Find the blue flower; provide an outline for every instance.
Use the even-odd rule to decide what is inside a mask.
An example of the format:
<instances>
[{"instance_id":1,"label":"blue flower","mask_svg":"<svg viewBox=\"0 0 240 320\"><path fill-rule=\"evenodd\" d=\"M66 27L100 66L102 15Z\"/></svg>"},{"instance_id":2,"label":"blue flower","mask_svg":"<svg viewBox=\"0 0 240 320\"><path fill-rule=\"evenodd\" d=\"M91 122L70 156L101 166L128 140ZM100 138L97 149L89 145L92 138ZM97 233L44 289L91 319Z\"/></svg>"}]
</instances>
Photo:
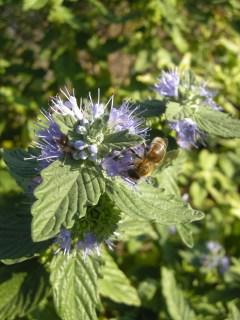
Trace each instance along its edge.
<instances>
[{"instance_id":1,"label":"blue flower","mask_svg":"<svg viewBox=\"0 0 240 320\"><path fill-rule=\"evenodd\" d=\"M105 105L100 102L100 89L98 89L98 98L96 103L94 102L93 101L90 93L89 92L90 108L89 112L91 115L91 120L92 122L97 119L102 117L109 103L113 104L113 95Z\"/></svg>"},{"instance_id":2,"label":"blue flower","mask_svg":"<svg viewBox=\"0 0 240 320\"><path fill-rule=\"evenodd\" d=\"M65 229L62 229L59 234L55 241L59 246L60 247L58 251L61 250L62 250L64 254L69 254L71 250L71 232Z\"/></svg>"},{"instance_id":3,"label":"blue flower","mask_svg":"<svg viewBox=\"0 0 240 320\"><path fill-rule=\"evenodd\" d=\"M220 273L224 274L229 268L230 264L229 258L226 256L222 257L219 261L219 267L218 265Z\"/></svg>"},{"instance_id":4,"label":"blue flower","mask_svg":"<svg viewBox=\"0 0 240 320\"><path fill-rule=\"evenodd\" d=\"M65 96L67 100L65 101L62 100L60 96L57 96L53 98L52 99L51 109L55 112L60 114L64 116L66 115L70 115L76 119L78 120L82 120L84 116L82 109L81 111L81 106L79 107L73 91L72 95L69 93L67 89L64 90L66 91L62 90L61 89L61 93Z\"/></svg>"},{"instance_id":5,"label":"blue flower","mask_svg":"<svg viewBox=\"0 0 240 320\"><path fill-rule=\"evenodd\" d=\"M100 243L97 238L93 233L89 232L84 234L83 240L77 242L77 249L82 250L83 252L84 259L86 259L87 256L92 255L96 253L99 257L100 255ZM105 242L111 251L113 248L113 244L111 240L107 239L102 241Z\"/></svg>"},{"instance_id":6,"label":"blue flower","mask_svg":"<svg viewBox=\"0 0 240 320\"><path fill-rule=\"evenodd\" d=\"M122 177L124 180L131 184L135 184L135 180L134 182L129 176L129 170L133 168L135 160L143 157L144 153L144 149L143 145L139 145L134 147L130 149L127 149L121 152L118 151L114 151L113 153L108 156L104 158L101 164L103 169L106 171L107 175L111 177L118 176Z\"/></svg>"},{"instance_id":7,"label":"blue flower","mask_svg":"<svg viewBox=\"0 0 240 320\"><path fill-rule=\"evenodd\" d=\"M39 139L35 144L38 149L40 150L40 154L38 156L34 155L28 159L37 159L40 163L40 167L43 168L47 166L54 161L62 157L63 157L64 153L60 143L61 139L65 136L61 132L58 126L52 118L51 114L43 110L42 113L46 119L45 124L38 123L37 125L41 129L36 132L36 135Z\"/></svg>"},{"instance_id":8,"label":"blue flower","mask_svg":"<svg viewBox=\"0 0 240 320\"><path fill-rule=\"evenodd\" d=\"M218 242L214 241L208 241L206 245L207 248L209 252L211 252L213 254L217 254L222 248L222 247Z\"/></svg>"},{"instance_id":9,"label":"blue flower","mask_svg":"<svg viewBox=\"0 0 240 320\"><path fill-rule=\"evenodd\" d=\"M92 107L92 111L93 119L97 119L101 117L104 113L105 109L105 106L103 104L99 103L94 103Z\"/></svg>"},{"instance_id":10,"label":"blue flower","mask_svg":"<svg viewBox=\"0 0 240 320\"><path fill-rule=\"evenodd\" d=\"M185 149L189 149L191 146L198 147L198 142L204 143L204 140L205 134L198 128L196 123L192 120L188 118L184 119L175 121L171 121L169 124L172 129L176 131L177 135L177 141L180 147Z\"/></svg>"},{"instance_id":11,"label":"blue flower","mask_svg":"<svg viewBox=\"0 0 240 320\"><path fill-rule=\"evenodd\" d=\"M213 99L215 97L215 93L208 89L205 84L201 84L203 85L200 85L199 90L200 96L204 97L205 99L205 103L209 106L214 110L219 111L223 111L223 108L222 108L218 105L217 104Z\"/></svg>"},{"instance_id":12,"label":"blue flower","mask_svg":"<svg viewBox=\"0 0 240 320\"><path fill-rule=\"evenodd\" d=\"M113 96L104 106L100 101L100 91L98 91L98 101L94 103L89 93L89 99L85 103L81 100L79 106L73 92L71 95L67 90L60 92L65 96L65 100L58 96L52 99L50 112L44 111L42 112L45 118L45 122L38 123L38 129L36 133L38 140L35 144L39 151L39 155L33 155L28 159L36 159L40 162L39 169L46 167L54 161L66 157L71 157L75 160L84 160L88 159L98 164L100 164L103 159L108 156L101 146L104 140L105 133L110 133L123 131L127 130L131 134L141 135L145 137L148 128L142 128L143 120L138 117L136 112L138 108L131 108L126 101L118 108L113 107ZM58 113L60 117L71 116L74 123L73 127L74 133L71 137L65 135L61 132L60 128L54 120L54 114ZM103 121L97 121L104 116ZM117 164L121 166L121 161L125 162L122 160ZM110 108L107 107L111 104Z\"/></svg>"},{"instance_id":13,"label":"blue flower","mask_svg":"<svg viewBox=\"0 0 240 320\"><path fill-rule=\"evenodd\" d=\"M126 102L125 102L118 108L116 108L112 106L110 112L109 116L108 125L109 129L113 132L118 132L126 130L128 130L130 134L142 135L145 136L147 132L148 129L142 127L143 123L142 119L138 117L136 112L138 109L137 107L131 110L130 105Z\"/></svg>"},{"instance_id":14,"label":"blue flower","mask_svg":"<svg viewBox=\"0 0 240 320\"><path fill-rule=\"evenodd\" d=\"M200 257L200 261L202 266L208 269L212 269L217 268L221 274L225 273L228 269L230 264L229 259L225 254L224 249L218 242L214 241L208 241L206 244L207 253L201 255Z\"/></svg>"},{"instance_id":15,"label":"blue flower","mask_svg":"<svg viewBox=\"0 0 240 320\"><path fill-rule=\"evenodd\" d=\"M158 83L155 85L155 89L160 95L165 96L178 98L178 91L180 82L180 78L179 74L177 70L171 70L173 71L165 72L163 71L160 78Z\"/></svg>"},{"instance_id":16,"label":"blue flower","mask_svg":"<svg viewBox=\"0 0 240 320\"><path fill-rule=\"evenodd\" d=\"M109 176L127 176L127 172L130 167L133 163L134 159L133 157L133 153L130 151L121 152L115 151L112 154L104 158L102 162L102 166Z\"/></svg>"}]
</instances>

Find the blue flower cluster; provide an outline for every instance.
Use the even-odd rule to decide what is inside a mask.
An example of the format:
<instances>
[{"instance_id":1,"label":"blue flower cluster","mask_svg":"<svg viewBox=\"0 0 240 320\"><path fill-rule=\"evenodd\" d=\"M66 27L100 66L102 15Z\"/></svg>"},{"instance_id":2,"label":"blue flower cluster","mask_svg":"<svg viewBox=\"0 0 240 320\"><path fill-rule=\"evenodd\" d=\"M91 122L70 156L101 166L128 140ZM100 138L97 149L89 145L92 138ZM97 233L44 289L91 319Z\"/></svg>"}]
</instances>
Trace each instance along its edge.
<instances>
[{"instance_id":1,"label":"blue flower cluster","mask_svg":"<svg viewBox=\"0 0 240 320\"><path fill-rule=\"evenodd\" d=\"M109 176L113 176L117 175L125 177L129 168L133 163L134 154L124 148L123 152L112 150L108 153L102 153L100 149L103 142L105 133L114 133L128 130L129 134L139 135L144 138L148 130L143 125L143 120L137 114L138 108L132 108L127 102L123 102L121 106L117 108L113 104L113 96L105 105L100 102L100 94L98 94L98 101L94 103L90 94L87 102L83 105L82 99L79 106L73 91L71 95L67 90L62 92L65 99L64 101L59 95L52 99L49 113L48 111L41 111L46 120L41 120L37 123L38 129L36 133L38 140L35 144L39 150L39 154L31 157L38 160L40 170L58 159L62 159L67 155L76 160L88 160L93 161L104 169ZM54 120L54 114L62 116L71 116L76 123L74 130L74 139L65 136L61 131L58 125ZM107 121L92 133L92 129L95 125L97 121L107 117Z\"/></svg>"},{"instance_id":2,"label":"blue flower cluster","mask_svg":"<svg viewBox=\"0 0 240 320\"><path fill-rule=\"evenodd\" d=\"M100 257L100 247L102 243L105 243L109 249L109 250L113 250L114 245L112 239L104 239L98 240L95 234L91 232L87 232L83 235L83 239L78 241L75 247L76 250L80 250L83 254L85 260L87 256L96 254ZM62 229L55 241L58 244L59 248L57 251L58 253L60 250L65 254L70 254L71 251L73 246L72 241L71 234L70 230ZM117 235L116 231L115 233L114 231L113 235Z\"/></svg>"},{"instance_id":3,"label":"blue flower cluster","mask_svg":"<svg viewBox=\"0 0 240 320\"><path fill-rule=\"evenodd\" d=\"M207 269L218 269L220 273L224 273L228 270L230 262L229 263L229 258L225 255L223 247L217 242L215 241L208 241L206 244L206 250L207 252L201 255L200 260L202 266Z\"/></svg>"},{"instance_id":4,"label":"blue flower cluster","mask_svg":"<svg viewBox=\"0 0 240 320\"><path fill-rule=\"evenodd\" d=\"M187 103L189 99L195 99L195 105L201 107L207 106L217 111L222 111L223 109L217 105L214 99L215 95L212 91L207 88L205 83L200 83L194 80L192 84L186 81L185 77L181 77L181 75L178 70L174 70L167 72L163 72L158 82L155 86L155 90L162 96L171 100L176 101L183 101L183 105ZM203 144L206 137L205 133L200 129L198 127L196 123L191 119L186 118L181 120L171 121L169 124L171 129L175 130L177 135L177 142L181 148L188 149L192 146L197 147L199 143Z\"/></svg>"},{"instance_id":5,"label":"blue flower cluster","mask_svg":"<svg viewBox=\"0 0 240 320\"><path fill-rule=\"evenodd\" d=\"M133 164L137 153L143 153L143 145L137 146L132 148L124 147L117 150L102 148L105 135L114 134L118 132L128 132L129 135L137 135L143 139L146 137L147 129L143 125L143 121L138 115L138 108L132 106L128 103L124 101L120 107L114 106L112 96L106 104L100 103L100 96L99 92L97 102L93 102L91 94L85 103L81 100L79 105L73 91L71 95L67 90L61 92L64 99L60 96L57 96L51 100L50 111L41 111L45 119L38 122L36 135L38 139L35 144L39 152L31 157L39 162L39 171L48 166L57 159L64 159L69 156L73 161L91 161L100 169L104 170L109 177L118 176L130 182L128 178L128 170ZM86 233L79 234L63 228L55 240L59 247L58 251L62 251L65 254L69 254L73 249L82 251L85 258L90 254L96 253L99 256L101 243L104 243L111 249L113 245L111 237L115 235L114 227L108 238L100 236L89 228L81 231ZM61 128L56 119L63 117L70 117L73 124L72 132L67 136L61 132ZM76 243L75 239L77 235L83 238ZM32 189L37 186L37 182L32 183Z\"/></svg>"}]
</instances>

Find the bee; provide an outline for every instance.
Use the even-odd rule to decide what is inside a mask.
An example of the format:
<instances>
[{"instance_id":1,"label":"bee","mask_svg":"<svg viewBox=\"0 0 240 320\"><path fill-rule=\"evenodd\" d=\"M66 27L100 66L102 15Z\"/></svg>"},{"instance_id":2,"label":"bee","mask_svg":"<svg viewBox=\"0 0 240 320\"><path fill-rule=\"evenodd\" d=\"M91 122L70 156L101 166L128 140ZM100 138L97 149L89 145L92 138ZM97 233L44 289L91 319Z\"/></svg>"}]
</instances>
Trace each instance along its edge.
<instances>
[{"instance_id":1,"label":"bee","mask_svg":"<svg viewBox=\"0 0 240 320\"><path fill-rule=\"evenodd\" d=\"M144 158L136 159L135 161L132 168L129 169L128 172L129 177L134 180L138 180L142 177L146 177L150 175L151 175L154 170L164 159L166 154L167 148L167 140L160 137L155 137L152 141L150 145L149 150L146 151L144 156L142 157Z\"/></svg>"}]
</instances>

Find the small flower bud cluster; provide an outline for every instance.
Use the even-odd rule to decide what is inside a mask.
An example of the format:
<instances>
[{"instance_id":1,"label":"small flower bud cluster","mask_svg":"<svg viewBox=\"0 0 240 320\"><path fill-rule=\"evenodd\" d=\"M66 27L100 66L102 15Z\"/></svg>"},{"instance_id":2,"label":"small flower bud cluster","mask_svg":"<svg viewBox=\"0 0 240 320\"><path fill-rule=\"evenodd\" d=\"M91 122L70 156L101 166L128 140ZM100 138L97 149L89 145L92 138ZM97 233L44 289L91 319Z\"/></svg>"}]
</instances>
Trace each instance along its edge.
<instances>
[{"instance_id":1,"label":"small flower bud cluster","mask_svg":"<svg viewBox=\"0 0 240 320\"><path fill-rule=\"evenodd\" d=\"M46 167L54 161L58 159L63 159L68 156L75 160L89 160L94 162L99 165L108 157L110 153L114 154L114 150L103 150L102 145L104 140L105 134L109 134L124 131L128 131L129 134L137 135L145 137L147 129L142 127L143 121L136 116L137 108L132 108L126 101L117 109L113 104L113 97L110 98L106 105L100 103L100 96L98 93L98 101L94 103L90 94L88 100L83 104L82 99L79 106L73 92L71 95L67 90L62 92L66 100L63 100L59 95L52 99L51 103L50 112L46 111L42 112L46 121L41 121L37 124L39 128L36 133L38 140L35 144L39 151L38 155L34 155L30 158L39 160L40 165L40 169ZM55 115L62 117L70 116L72 120L73 124L71 135L67 136L61 132L61 128L55 119ZM108 173L109 171L105 165L103 166Z\"/></svg>"},{"instance_id":2,"label":"small flower bud cluster","mask_svg":"<svg viewBox=\"0 0 240 320\"><path fill-rule=\"evenodd\" d=\"M210 241L206 243L206 253L202 254L200 258L200 262L203 267L207 269L213 269L217 268L222 275L224 273L228 270L229 266L229 258L226 256L223 248L218 242L214 241Z\"/></svg>"},{"instance_id":3,"label":"small flower bud cluster","mask_svg":"<svg viewBox=\"0 0 240 320\"><path fill-rule=\"evenodd\" d=\"M109 200L103 197L100 201L96 207L89 209L87 213L71 231L64 229L61 230L55 241L59 247L57 251L61 251L65 254L69 254L73 249L82 251L84 258L85 258L89 255L93 255L95 254L100 255L100 248L102 244L105 244L111 251L114 247L113 242L118 235L117 231L117 226L120 219L121 218L118 210L111 206Z\"/></svg>"},{"instance_id":4,"label":"small flower bud cluster","mask_svg":"<svg viewBox=\"0 0 240 320\"><path fill-rule=\"evenodd\" d=\"M218 106L214 100L215 95L212 91L207 88L205 83L201 83L194 78L191 74L186 73L180 74L178 70L174 70L167 72L163 72L156 85L155 86L155 90L162 96L170 101L180 102L184 109L184 105L191 105L195 108L199 108L207 106L214 110L218 111L222 111L222 108ZM193 120L188 118L185 118L180 120L172 121L169 124L172 129L176 131L177 137L177 142L181 148L188 149L192 146L198 147L199 142L203 144L206 137L205 133L201 130Z\"/></svg>"}]
</instances>

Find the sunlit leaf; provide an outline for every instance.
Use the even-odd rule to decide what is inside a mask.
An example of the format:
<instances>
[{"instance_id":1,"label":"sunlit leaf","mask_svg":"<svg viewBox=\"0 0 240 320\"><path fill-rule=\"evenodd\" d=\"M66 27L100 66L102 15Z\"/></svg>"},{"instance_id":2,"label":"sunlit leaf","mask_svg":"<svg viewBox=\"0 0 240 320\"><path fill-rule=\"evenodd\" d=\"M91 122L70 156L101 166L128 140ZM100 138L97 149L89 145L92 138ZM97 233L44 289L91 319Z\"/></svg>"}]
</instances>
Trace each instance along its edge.
<instances>
[{"instance_id":1,"label":"sunlit leaf","mask_svg":"<svg viewBox=\"0 0 240 320\"><path fill-rule=\"evenodd\" d=\"M83 217L86 212L87 206L91 206L97 204L99 199L105 188L105 183L101 173L97 171L94 167L81 165L77 166L71 163L72 162L63 164L61 161L56 161L42 171L41 174L43 181L35 190L34 194L37 199L32 208L33 221L32 222L32 236L35 241L42 241L54 237L60 230L63 225L68 228L73 226L75 216L79 217Z\"/></svg>"},{"instance_id":2,"label":"sunlit leaf","mask_svg":"<svg viewBox=\"0 0 240 320\"><path fill-rule=\"evenodd\" d=\"M98 261L90 258L84 259L80 251L75 254L71 254L69 257L62 254L55 256L51 265L51 275L50 279L53 289L53 295L57 311L63 320L75 320L79 319L90 320L97 320L96 311L95 312L97 301L98 301L97 286Z\"/></svg>"}]
</instances>

